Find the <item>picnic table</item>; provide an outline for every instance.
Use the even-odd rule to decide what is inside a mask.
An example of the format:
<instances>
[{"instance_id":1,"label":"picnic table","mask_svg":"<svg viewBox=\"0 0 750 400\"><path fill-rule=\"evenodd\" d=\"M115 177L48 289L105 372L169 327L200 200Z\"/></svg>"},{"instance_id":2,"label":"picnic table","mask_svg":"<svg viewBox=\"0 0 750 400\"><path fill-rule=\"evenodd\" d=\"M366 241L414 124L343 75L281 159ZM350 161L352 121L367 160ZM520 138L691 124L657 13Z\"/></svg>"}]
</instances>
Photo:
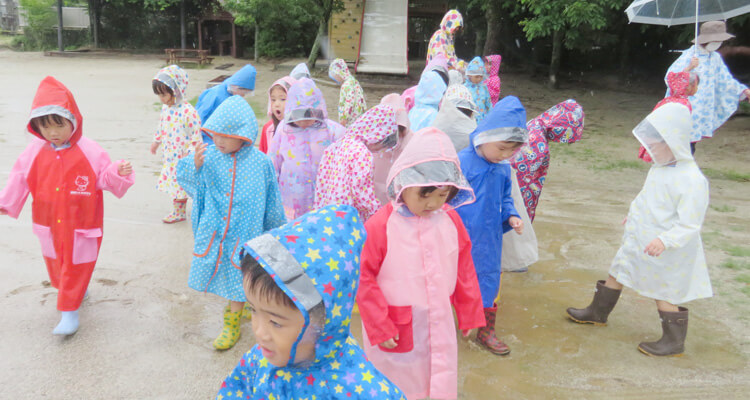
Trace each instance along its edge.
<instances>
[{"instance_id":1,"label":"picnic table","mask_svg":"<svg viewBox=\"0 0 750 400\"><path fill-rule=\"evenodd\" d=\"M212 63L213 57L209 57L209 50L189 49L173 49L164 49L166 56L166 60L167 64L176 64L182 61L194 62L200 65Z\"/></svg>"}]
</instances>

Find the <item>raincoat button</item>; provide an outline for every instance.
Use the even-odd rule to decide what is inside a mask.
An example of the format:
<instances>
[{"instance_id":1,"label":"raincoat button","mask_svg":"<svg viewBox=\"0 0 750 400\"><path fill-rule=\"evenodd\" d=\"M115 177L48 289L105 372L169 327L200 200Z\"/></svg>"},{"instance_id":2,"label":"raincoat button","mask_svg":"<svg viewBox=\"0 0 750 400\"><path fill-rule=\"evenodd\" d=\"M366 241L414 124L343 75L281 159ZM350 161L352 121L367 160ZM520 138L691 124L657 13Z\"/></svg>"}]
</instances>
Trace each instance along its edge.
<instances>
[{"instance_id":1,"label":"raincoat button","mask_svg":"<svg viewBox=\"0 0 750 400\"><path fill-rule=\"evenodd\" d=\"M58 218L57 223L61 223L61 220L59 219Z\"/></svg>"}]
</instances>

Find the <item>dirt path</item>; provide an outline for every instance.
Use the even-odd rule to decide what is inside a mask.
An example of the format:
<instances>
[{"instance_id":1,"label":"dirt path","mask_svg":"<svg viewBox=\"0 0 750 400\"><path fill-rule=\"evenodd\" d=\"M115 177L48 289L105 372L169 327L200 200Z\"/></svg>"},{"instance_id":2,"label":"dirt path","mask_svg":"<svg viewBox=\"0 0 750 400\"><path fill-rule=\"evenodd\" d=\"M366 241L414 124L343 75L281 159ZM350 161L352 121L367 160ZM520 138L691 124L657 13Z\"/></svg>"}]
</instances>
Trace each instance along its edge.
<instances>
[{"instance_id":1,"label":"dirt path","mask_svg":"<svg viewBox=\"0 0 750 400\"><path fill-rule=\"evenodd\" d=\"M575 98L583 105L587 116L584 140L571 146L552 144L552 163L535 224L542 259L525 274L505 274L498 327L514 352L505 359L489 355L470 342L459 340L461 399L696 398L745 398L750 386L750 285L750 117L735 118L718 131L715 139L699 144L697 158L711 182L711 206L703 230L716 297L690 303L691 317L686 356L674 359L656 359L643 356L635 349L639 340L659 338L659 320L652 302L626 290L606 329L568 323L563 314L567 306L583 306L589 302L595 280L603 278L623 233L619 223L644 180L647 167L634 159L638 147L629 130L649 111L663 92L661 87L615 92L598 85L577 84L553 93L521 74L505 73L502 93L518 95L532 117L565 98ZM211 341L219 331L223 300L188 289L186 283L192 240L189 224L163 225L159 219L170 210L169 200L154 189L160 159L147 152L160 109L148 83L164 60L149 56L112 56L97 58L49 58L36 53L16 53L0 49L0 181L4 184L14 160L30 139L24 128L34 91L42 77L52 73L74 92L84 117L85 134L99 142L113 157L133 160L138 182L122 200L106 195L104 243L89 294L81 309L81 330L66 340L50 334L58 319L55 290L49 287L37 240L32 234L28 204L18 220L0 217L0 305L4 319L0 327L0 398L109 399L212 399L221 381L254 342L249 323L243 327L244 335L234 349L220 353L211 349ZM288 70L260 64L257 96L248 98L258 114L265 114L265 88ZM199 95L208 80L226 72L212 69L190 70L189 98ZM331 112L335 111L337 89L322 85ZM366 89L370 106L388 91ZM239 68L238 60L214 60L216 65L233 62L230 73ZM359 336L359 322L351 324Z\"/></svg>"}]
</instances>

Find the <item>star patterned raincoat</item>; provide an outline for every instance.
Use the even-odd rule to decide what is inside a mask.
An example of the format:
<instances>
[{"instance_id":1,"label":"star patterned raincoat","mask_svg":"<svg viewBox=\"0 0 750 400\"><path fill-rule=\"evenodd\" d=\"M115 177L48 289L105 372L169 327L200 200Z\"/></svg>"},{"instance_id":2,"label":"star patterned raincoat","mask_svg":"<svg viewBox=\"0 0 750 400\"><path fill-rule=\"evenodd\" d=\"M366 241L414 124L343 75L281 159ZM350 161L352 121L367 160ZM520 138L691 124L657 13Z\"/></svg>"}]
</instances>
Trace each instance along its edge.
<instances>
[{"instance_id":1,"label":"star patterned raincoat","mask_svg":"<svg viewBox=\"0 0 750 400\"><path fill-rule=\"evenodd\" d=\"M474 195L468 183L461 173L458 158L448 136L436 129L427 127L412 139L394 165L389 176L388 195L392 200L366 223L367 239L363 251L359 293L357 299L363 324L363 347L371 362L405 392L408 398L457 399L457 342L452 307L456 310L459 328L465 330L485 326L479 288L472 260L469 236L454 208L474 201ZM404 190L411 187L440 186L454 186L460 190L453 199L427 217L414 216L400 199ZM397 348L388 349L378 345L398 335Z\"/></svg>"},{"instance_id":2,"label":"star patterned raincoat","mask_svg":"<svg viewBox=\"0 0 750 400\"><path fill-rule=\"evenodd\" d=\"M381 206L374 193L373 175L374 169L373 153L368 149L367 145L374 145L398 134L395 111L390 105L381 104L367 111L363 116L350 126L344 138L330 146L324 151L317 177L315 197L315 209L331 204L346 204L354 206L360 213L361 219L366 220L376 212Z\"/></svg>"},{"instance_id":3,"label":"star patterned raincoat","mask_svg":"<svg viewBox=\"0 0 750 400\"><path fill-rule=\"evenodd\" d=\"M297 346L311 327L309 311L321 302L325 305L325 324L316 339L315 360L301 365L273 366L263 355L257 344L245 354L236 367L223 382L216 399L221 400L249 399L256 400L348 399L359 400L405 400L403 393L368 361L350 332L351 316L358 284L360 256L366 233L355 208L344 205L333 205L316 210L248 242L243 246L246 257L254 257L295 304L304 317L305 324L291 350L290 359L295 360Z\"/></svg>"},{"instance_id":4,"label":"star patterned raincoat","mask_svg":"<svg viewBox=\"0 0 750 400\"><path fill-rule=\"evenodd\" d=\"M329 77L335 81L341 84L338 107L338 115L339 123L344 126L348 126L367 110L365 99L364 92L358 81L352 76L346 63L343 59L337 58L329 65Z\"/></svg>"},{"instance_id":5,"label":"star patterned raincoat","mask_svg":"<svg viewBox=\"0 0 750 400\"><path fill-rule=\"evenodd\" d=\"M272 161L277 173L285 213L288 219L293 219L313 209L315 192L315 186L318 169L324 150L344 134L346 128L327 118L326 104L322 94L311 79L303 78L290 87L286 103L284 121L277 127L276 132L270 142L268 154ZM299 128L293 123L305 120L314 121L313 125L307 128Z\"/></svg>"},{"instance_id":6,"label":"star patterned raincoat","mask_svg":"<svg viewBox=\"0 0 750 400\"><path fill-rule=\"evenodd\" d=\"M211 135L221 134L247 141L238 151L225 155L212 144L205 150L205 163L196 170L193 156L180 159L177 174L179 182L193 200L192 222L194 237L193 258L188 279L188 286L199 291L213 293L232 301L245 302L245 297L242 281L239 250L244 242L284 223L285 219L273 166L268 158L252 145L258 133L258 126L252 109L241 96L232 96L220 105L202 128Z\"/></svg>"},{"instance_id":7,"label":"star patterned raincoat","mask_svg":"<svg viewBox=\"0 0 750 400\"><path fill-rule=\"evenodd\" d=\"M690 149L691 116L686 106L675 103L669 103L655 110L634 129L633 133L646 148L655 162L649 171L642 190L631 203L620 248L612 262L609 273L620 283L633 289L643 296L675 304L679 304L713 295L700 233L709 201L709 191L708 182L693 159ZM666 248L657 258L647 255L643 250L655 238L660 238ZM665 157L663 148L668 146L669 152ZM671 158L670 162L662 162L666 158Z\"/></svg>"},{"instance_id":8,"label":"star patterned raincoat","mask_svg":"<svg viewBox=\"0 0 750 400\"><path fill-rule=\"evenodd\" d=\"M0 194L0 206L12 219L18 217L29 194L33 196L32 209L32 230L39 240L52 287L58 288L57 307L59 311L74 311L79 308L92 275L98 256L103 234L103 190L108 190L118 197L122 197L134 182L134 174L120 176L118 172L119 162L113 163L106 152L96 143L82 135L83 119L71 92L55 78L48 76L40 83L33 101L29 121L34 118L54 114L70 121L74 129L68 143L55 147L28 123L27 130L35 137L18 158L9 175L7 184Z\"/></svg>"},{"instance_id":9,"label":"star patterned raincoat","mask_svg":"<svg viewBox=\"0 0 750 400\"><path fill-rule=\"evenodd\" d=\"M442 54L446 59L450 68L455 68L459 60L456 56L454 45L454 38L456 31L460 29L463 25L463 20L459 10L449 10L444 16L440 24L440 27L432 36L429 43L427 57L427 64L435 57Z\"/></svg>"},{"instance_id":10,"label":"star patterned raincoat","mask_svg":"<svg viewBox=\"0 0 750 400\"><path fill-rule=\"evenodd\" d=\"M188 82L188 75L183 69L175 65L171 65L160 70L154 79L168 86L175 95L175 104L171 106L162 105L159 126L153 141L161 143L162 155L162 168L157 185L157 189L168 194L173 199L187 199L187 195L177 182L176 175L176 168L178 160L193 151L198 144L202 143L200 127L201 121L196 110L186 99L186 93Z\"/></svg>"}]
</instances>

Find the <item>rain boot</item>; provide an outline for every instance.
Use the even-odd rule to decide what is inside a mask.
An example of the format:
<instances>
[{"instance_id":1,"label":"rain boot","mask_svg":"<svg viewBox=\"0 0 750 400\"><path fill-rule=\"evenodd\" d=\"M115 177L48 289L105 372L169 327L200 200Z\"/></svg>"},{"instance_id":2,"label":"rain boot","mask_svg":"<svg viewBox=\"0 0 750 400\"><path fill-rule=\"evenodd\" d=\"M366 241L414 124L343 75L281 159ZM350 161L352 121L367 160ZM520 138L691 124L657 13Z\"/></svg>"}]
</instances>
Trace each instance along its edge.
<instances>
[{"instance_id":1,"label":"rain boot","mask_svg":"<svg viewBox=\"0 0 750 400\"><path fill-rule=\"evenodd\" d=\"M661 339L655 342L643 342L639 344L638 348L642 353L653 356L681 356L684 351L684 344L686 337L688 325L688 309L684 307L679 307L679 311L675 312L671 312L659 311L663 332Z\"/></svg>"},{"instance_id":2,"label":"rain boot","mask_svg":"<svg viewBox=\"0 0 750 400\"><path fill-rule=\"evenodd\" d=\"M478 329L476 341L480 344L487 348L492 353L498 355L506 355L510 353L510 348L497 337L495 331L495 325L497 309L497 305L493 303L493 307L489 308L484 308L484 313L486 321L486 326Z\"/></svg>"},{"instance_id":3,"label":"rain boot","mask_svg":"<svg viewBox=\"0 0 750 400\"><path fill-rule=\"evenodd\" d=\"M224 326L222 331L218 337L214 340L213 345L216 350L225 350L234 346L239 339L241 334L240 325L240 321L242 313L242 309L233 313L229 305L224 309Z\"/></svg>"},{"instance_id":4,"label":"rain boot","mask_svg":"<svg viewBox=\"0 0 750 400\"><path fill-rule=\"evenodd\" d=\"M566 311L570 319L576 322L584 324L593 324L596 326L606 326L608 316L616 304L620 296L621 290L617 290L606 287L603 280L597 281L596 289L593 300L589 306L583 309L569 308Z\"/></svg>"},{"instance_id":5,"label":"rain boot","mask_svg":"<svg viewBox=\"0 0 750 400\"><path fill-rule=\"evenodd\" d=\"M172 213L169 214L163 218L163 222L167 224L171 224L182 221L186 220L186 207L187 199L173 199L173 205L174 209Z\"/></svg>"}]
</instances>

